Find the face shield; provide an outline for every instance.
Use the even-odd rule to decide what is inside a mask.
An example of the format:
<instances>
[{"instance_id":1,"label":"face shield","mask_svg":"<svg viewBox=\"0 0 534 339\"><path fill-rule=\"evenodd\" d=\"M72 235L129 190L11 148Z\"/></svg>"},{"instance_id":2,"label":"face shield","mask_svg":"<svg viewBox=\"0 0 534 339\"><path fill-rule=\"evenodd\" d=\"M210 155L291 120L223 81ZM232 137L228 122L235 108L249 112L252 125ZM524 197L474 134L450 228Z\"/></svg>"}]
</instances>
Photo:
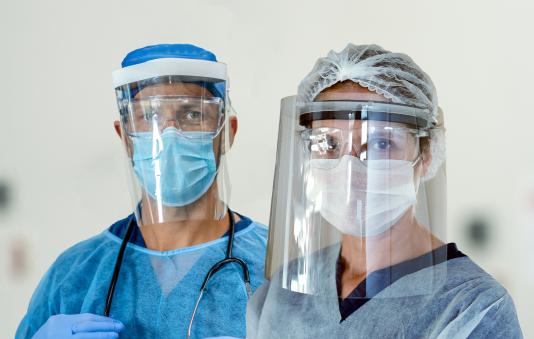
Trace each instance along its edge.
<instances>
[{"instance_id":1,"label":"face shield","mask_svg":"<svg viewBox=\"0 0 534 339\"><path fill-rule=\"evenodd\" d=\"M130 175L132 201L139 226L159 224L186 220L219 220L224 216L230 192L225 153L229 150L229 105L227 99L226 65L218 62L189 59L157 59L116 70L113 74L120 117L122 136L126 151L126 160Z\"/></svg>"},{"instance_id":2,"label":"face shield","mask_svg":"<svg viewBox=\"0 0 534 339\"><path fill-rule=\"evenodd\" d=\"M432 179L427 177L429 167L432 162L431 135L436 123L428 120L429 113L423 109L397 104L363 101L331 101L299 103L295 96L282 99L276 168L273 188L266 269L266 276L273 284L294 292L340 298L375 298L430 294L445 280L446 268L438 264L447 260L446 250L434 251L443 246L445 221L444 172L439 169ZM421 276L421 283L409 290L386 293L385 288L404 276L423 268L432 272Z\"/></svg>"}]
</instances>

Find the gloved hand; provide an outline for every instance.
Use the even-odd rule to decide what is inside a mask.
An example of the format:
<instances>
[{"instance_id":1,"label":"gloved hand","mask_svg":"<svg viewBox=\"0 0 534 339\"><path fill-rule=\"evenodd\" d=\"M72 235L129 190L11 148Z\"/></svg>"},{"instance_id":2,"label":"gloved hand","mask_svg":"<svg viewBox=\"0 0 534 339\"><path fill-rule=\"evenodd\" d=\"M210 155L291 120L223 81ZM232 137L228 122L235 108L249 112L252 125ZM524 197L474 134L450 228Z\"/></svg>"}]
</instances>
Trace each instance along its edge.
<instances>
[{"instance_id":1,"label":"gloved hand","mask_svg":"<svg viewBox=\"0 0 534 339\"><path fill-rule=\"evenodd\" d=\"M34 335L32 339L65 339L69 338L84 339L111 338L119 338L119 333L125 328L121 322L108 317L87 313L84 314L80 314L68 315L62 314L51 316L47 321Z\"/></svg>"}]
</instances>

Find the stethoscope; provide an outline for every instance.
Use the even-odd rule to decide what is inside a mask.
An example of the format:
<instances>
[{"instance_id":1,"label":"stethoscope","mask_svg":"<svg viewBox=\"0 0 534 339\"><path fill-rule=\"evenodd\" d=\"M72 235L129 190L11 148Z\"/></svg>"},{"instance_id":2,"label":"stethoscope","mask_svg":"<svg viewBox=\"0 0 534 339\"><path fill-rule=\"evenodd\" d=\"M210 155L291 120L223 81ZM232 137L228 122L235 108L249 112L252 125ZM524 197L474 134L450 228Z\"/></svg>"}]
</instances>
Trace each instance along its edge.
<instances>
[{"instance_id":1,"label":"stethoscope","mask_svg":"<svg viewBox=\"0 0 534 339\"><path fill-rule=\"evenodd\" d=\"M204 279L190 319L187 334L187 338L190 338L193 322L200 302L210 278L227 264L232 263L236 263L241 266L244 281L247 294L247 298L251 296L251 291L249 271L246 263L242 260L232 256L232 252L235 229L235 222L233 213L228 208L229 220L229 238L225 258L214 264L207 273ZM128 224L127 230L118 253L112 277L107 294L104 315L109 317L113 296L123 259L126 247L135 226L133 222L134 218L131 218Z\"/></svg>"}]
</instances>

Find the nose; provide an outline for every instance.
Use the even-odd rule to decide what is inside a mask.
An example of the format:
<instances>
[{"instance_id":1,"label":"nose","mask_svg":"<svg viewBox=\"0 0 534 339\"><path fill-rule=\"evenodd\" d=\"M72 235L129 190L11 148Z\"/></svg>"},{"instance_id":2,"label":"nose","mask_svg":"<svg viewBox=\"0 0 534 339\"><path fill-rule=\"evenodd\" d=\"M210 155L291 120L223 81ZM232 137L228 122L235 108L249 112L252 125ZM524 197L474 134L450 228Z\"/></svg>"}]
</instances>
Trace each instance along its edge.
<instances>
[{"instance_id":1,"label":"nose","mask_svg":"<svg viewBox=\"0 0 534 339\"><path fill-rule=\"evenodd\" d=\"M173 118L171 119L165 119L164 123L163 124L163 129L165 129L169 127L173 127L178 129L179 127L179 126L178 122L174 119Z\"/></svg>"},{"instance_id":2,"label":"nose","mask_svg":"<svg viewBox=\"0 0 534 339\"><path fill-rule=\"evenodd\" d=\"M351 147L350 155L354 157L358 158L363 161L364 160L366 160L367 156L367 154L366 145L352 144Z\"/></svg>"},{"instance_id":3,"label":"nose","mask_svg":"<svg viewBox=\"0 0 534 339\"><path fill-rule=\"evenodd\" d=\"M172 107L164 107L164 108L161 113L162 113L161 119L163 119L163 123L161 125L163 130L164 129L170 127L172 127L179 128L179 124L177 120L176 121L176 116Z\"/></svg>"},{"instance_id":4,"label":"nose","mask_svg":"<svg viewBox=\"0 0 534 339\"><path fill-rule=\"evenodd\" d=\"M367 159L367 136L362 132L361 128L356 128L351 131L352 132L348 139L350 143L350 155L363 161Z\"/></svg>"},{"instance_id":5,"label":"nose","mask_svg":"<svg viewBox=\"0 0 534 339\"><path fill-rule=\"evenodd\" d=\"M368 136L366 132L361 130L353 131L352 138L349 138L349 142L351 143L350 148L350 155L364 161L368 159L370 155L368 152L368 142L371 140L368 140Z\"/></svg>"}]
</instances>

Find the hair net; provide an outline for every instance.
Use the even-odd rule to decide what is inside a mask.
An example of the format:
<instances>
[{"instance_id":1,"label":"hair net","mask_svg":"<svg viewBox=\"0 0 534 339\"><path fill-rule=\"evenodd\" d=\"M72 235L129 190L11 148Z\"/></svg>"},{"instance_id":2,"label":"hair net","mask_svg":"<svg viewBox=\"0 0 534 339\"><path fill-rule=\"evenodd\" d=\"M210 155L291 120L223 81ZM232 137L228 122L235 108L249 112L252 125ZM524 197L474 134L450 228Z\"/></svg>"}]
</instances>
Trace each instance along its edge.
<instances>
[{"instance_id":1,"label":"hair net","mask_svg":"<svg viewBox=\"0 0 534 339\"><path fill-rule=\"evenodd\" d=\"M408 105L428 110L429 114L428 120L438 124L438 101L435 87L429 76L406 54L390 52L377 45L355 45L350 43L340 52L330 51L327 56L319 59L311 71L301 82L298 89L299 99L305 102L313 101L320 92L339 82L350 80L370 90L378 93L395 103ZM445 158L444 129L430 129L432 161L425 179L432 178L442 164Z\"/></svg>"}]
</instances>

